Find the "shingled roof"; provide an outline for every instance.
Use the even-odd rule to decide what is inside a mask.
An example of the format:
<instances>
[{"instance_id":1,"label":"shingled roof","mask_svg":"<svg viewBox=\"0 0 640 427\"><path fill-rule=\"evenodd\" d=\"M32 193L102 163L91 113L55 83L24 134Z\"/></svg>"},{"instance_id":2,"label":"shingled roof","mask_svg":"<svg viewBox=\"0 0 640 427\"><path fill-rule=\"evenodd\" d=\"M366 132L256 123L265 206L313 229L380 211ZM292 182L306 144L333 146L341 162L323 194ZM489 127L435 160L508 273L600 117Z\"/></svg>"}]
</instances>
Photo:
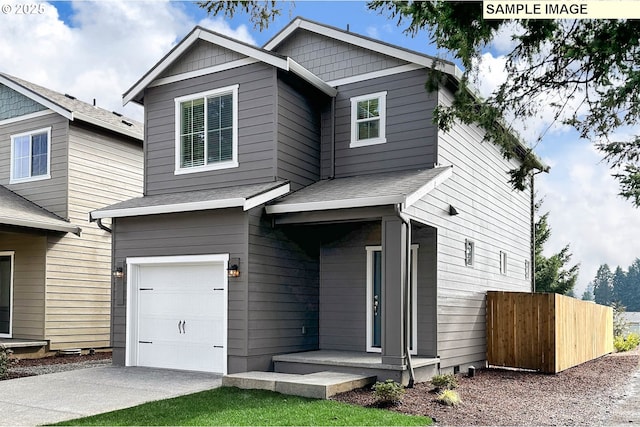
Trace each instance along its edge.
<instances>
[{"instance_id":1,"label":"shingled roof","mask_svg":"<svg viewBox=\"0 0 640 427\"><path fill-rule=\"evenodd\" d=\"M71 120L77 120L89 123L139 140L143 140L143 124L118 113L106 110L77 99L70 95L60 93L5 73L0 73L0 83L28 97Z\"/></svg>"}]
</instances>

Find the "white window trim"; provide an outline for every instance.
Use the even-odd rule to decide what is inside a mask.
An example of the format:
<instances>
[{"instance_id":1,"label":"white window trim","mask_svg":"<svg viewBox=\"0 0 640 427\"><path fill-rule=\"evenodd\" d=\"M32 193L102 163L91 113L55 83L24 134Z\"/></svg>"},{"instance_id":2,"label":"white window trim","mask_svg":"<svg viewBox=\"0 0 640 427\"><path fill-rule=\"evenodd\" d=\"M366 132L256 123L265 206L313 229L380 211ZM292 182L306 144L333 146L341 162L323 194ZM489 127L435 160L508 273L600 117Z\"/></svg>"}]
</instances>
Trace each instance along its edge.
<instances>
[{"instance_id":1,"label":"white window trim","mask_svg":"<svg viewBox=\"0 0 640 427\"><path fill-rule=\"evenodd\" d=\"M12 184L36 181L51 179L51 147L52 143L51 138L51 127L50 127L40 129L11 135L10 160L10 179L9 183ZM16 138L35 135L35 134L46 133L47 135L47 172L45 175L31 176L23 178L14 178L14 157L15 155L14 142Z\"/></svg>"},{"instance_id":2,"label":"white window trim","mask_svg":"<svg viewBox=\"0 0 640 427\"><path fill-rule=\"evenodd\" d=\"M382 246L365 246L367 255L366 269L366 352L381 353L382 349L377 347L373 347L372 303L373 295L372 296L373 280L373 253L376 251L382 251ZM417 329L418 324L417 319L417 284L418 244L411 244L412 267L411 276L411 283L413 299L411 318L412 324L412 344L410 351L410 355L417 355L417 340L418 336Z\"/></svg>"},{"instance_id":3,"label":"white window trim","mask_svg":"<svg viewBox=\"0 0 640 427\"><path fill-rule=\"evenodd\" d=\"M349 147L352 148L362 147L386 143L386 99L387 91L375 93L350 98L351 104L351 138ZM357 140L357 103L360 101L374 99L379 98L379 110L380 114L379 119L379 128L380 132L378 138L373 138L362 140Z\"/></svg>"},{"instance_id":4,"label":"white window trim","mask_svg":"<svg viewBox=\"0 0 640 427\"><path fill-rule=\"evenodd\" d=\"M500 259L499 257L500 263L500 274L505 275L507 274L507 262L508 256L507 258L507 253L503 251L500 251Z\"/></svg>"},{"instance_id":5,"label":"white window trim","mask_svg":"<svg viewBox=\"0 0 640 427\"><path fill-rule=\"evenodd\" d=\"M238 159L238 94L239 84L226 87L184 96L178 97L174 99L175 111L175 166L174 175L196 173L206 171L234 168L239 166ZM222 95L227 93L231 93L233 98L232 105L232 158L231 160L193 167L188 167L184 168L180 167L180 104L183 102L196 99ZM206 134L206 107L207 103L205 101L205 136Z\"/></svg>"},{"instance_id":6,"label":"white window trim","mask_svg":"<svg viewBox=\"0 0 640 427\"><path fill-rule=\"evenodd\" d=\"M14 299L14 292L15 256L15 251L1 251L0 256L9 256L11 259L10 264L10 271L11 275L9 284L10 290L9 315L9 333L7 334L0 333L0 338L12 338L13 327L14 309L13 305Z\"/></svg>"}]
</instances>

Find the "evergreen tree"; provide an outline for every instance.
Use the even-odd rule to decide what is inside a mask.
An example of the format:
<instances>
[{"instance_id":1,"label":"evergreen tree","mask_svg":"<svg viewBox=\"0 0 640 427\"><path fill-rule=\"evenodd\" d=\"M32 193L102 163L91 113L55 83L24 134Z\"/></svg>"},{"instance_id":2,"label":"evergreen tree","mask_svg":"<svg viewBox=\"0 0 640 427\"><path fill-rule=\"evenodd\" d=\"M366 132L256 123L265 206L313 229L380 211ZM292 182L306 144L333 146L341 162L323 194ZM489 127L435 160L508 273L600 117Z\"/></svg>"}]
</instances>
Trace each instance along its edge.
<instances>
[{"instance_id":1,"label":"evergreen tree","mask_svg":"<svg viewBox=\"0 0 640 427\"><path fill-rule=\"evenodd\" d=\"M536 292L541 292L556 293L566 295L570 295L577 280L579 268L579 264L568 267L572 256L567 245L559 252L549 257L545 257L542 253L545 244L551 235L551 231L548 224L548 217L549 213L544 213L535 224L535 288ZM535 208L537 212L541 202L537 202Z\"/></svg>"},{"instance_id":2,"label":"evergreen tree","mask_svg":"<svg viewBox=\"0 0 640 427\"><path fill-rule=\"evenodd\" d=\"M596 303L604 305L612 305L614 296L612 286L613 276L608 265L604 264L599 267L593 282L594 292L594 298Z\"/></svg>"},{"instance_id":3,"label":"evergreen tree","mask_svg":"<svg viewBox=\"0 0 640 427\"><path fill-rule=\"evenodd\" d=\"M618 266L613 274L612 281L613 300L626 308L628 306L629 296L626 274L624 270L619 266Z\"/></svg>"},{"instance_id":4,"label":"evergreen tree","mask_svg":"<svg viewBox=\"0 0 640 427\"><path fill-rule=\"evenodd\" d=\"M588 289L583 292L582 297L581 299L584 301L594 301L594 298L592 292Z\"/></svg>"},{"instance_id":5,"label":"evergreen tree","mask_svg":"<svg viewBox=\"0 0 640 427\"><path fill-rule=\"evenodd\" d=\"M627 298L626 303L627 311L637 312L640 311L640 258L637 258L629 267L626 276L626 280Z\"/></svg>"}]
</instances>

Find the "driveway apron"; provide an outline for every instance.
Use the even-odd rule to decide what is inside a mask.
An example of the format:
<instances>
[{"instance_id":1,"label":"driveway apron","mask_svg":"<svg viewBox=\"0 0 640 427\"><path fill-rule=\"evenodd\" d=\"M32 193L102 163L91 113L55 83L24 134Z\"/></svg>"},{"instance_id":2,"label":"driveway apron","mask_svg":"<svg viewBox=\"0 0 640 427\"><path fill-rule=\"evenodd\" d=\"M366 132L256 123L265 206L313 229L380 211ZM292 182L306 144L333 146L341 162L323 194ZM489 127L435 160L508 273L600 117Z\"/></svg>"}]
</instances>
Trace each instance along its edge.
<instances>
[{"instance_id":1,"label":"driveway apron","mask_svg":"<svg viewBox=\"0 0 640 427\"><path fill-rule=\"evenodd\" d=\"M107 366L0 381L0 426L31 426L52 423L111 411L138 405L146 402L170 398L215 388L221 386L221 376L207 373L178 371L136 367Z\"/></svg>"}]
</instances>

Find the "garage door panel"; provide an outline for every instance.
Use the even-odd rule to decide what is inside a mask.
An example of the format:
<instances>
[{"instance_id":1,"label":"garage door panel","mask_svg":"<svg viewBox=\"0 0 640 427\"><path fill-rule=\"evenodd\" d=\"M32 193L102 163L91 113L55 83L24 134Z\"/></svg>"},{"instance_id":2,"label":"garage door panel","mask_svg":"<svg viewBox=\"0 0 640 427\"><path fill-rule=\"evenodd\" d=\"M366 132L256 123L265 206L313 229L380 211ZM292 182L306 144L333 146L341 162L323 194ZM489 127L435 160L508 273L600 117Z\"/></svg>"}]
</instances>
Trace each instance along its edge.
<instances>
[{"instance_id":1,"label":"garage door panel","mask_svg":"<svg viewBox=\"0 0 640 427\"><path fill-rule=\"evenodd\" d=\"M226 358L226 318L226 294L225 290L226 274L226 262L207 263L187 263L140 265L139 270L137 287L138 297L137 325L138 323L137 364L141 366L216 372L223 372Z\"/></svg>"}]
</instances>

